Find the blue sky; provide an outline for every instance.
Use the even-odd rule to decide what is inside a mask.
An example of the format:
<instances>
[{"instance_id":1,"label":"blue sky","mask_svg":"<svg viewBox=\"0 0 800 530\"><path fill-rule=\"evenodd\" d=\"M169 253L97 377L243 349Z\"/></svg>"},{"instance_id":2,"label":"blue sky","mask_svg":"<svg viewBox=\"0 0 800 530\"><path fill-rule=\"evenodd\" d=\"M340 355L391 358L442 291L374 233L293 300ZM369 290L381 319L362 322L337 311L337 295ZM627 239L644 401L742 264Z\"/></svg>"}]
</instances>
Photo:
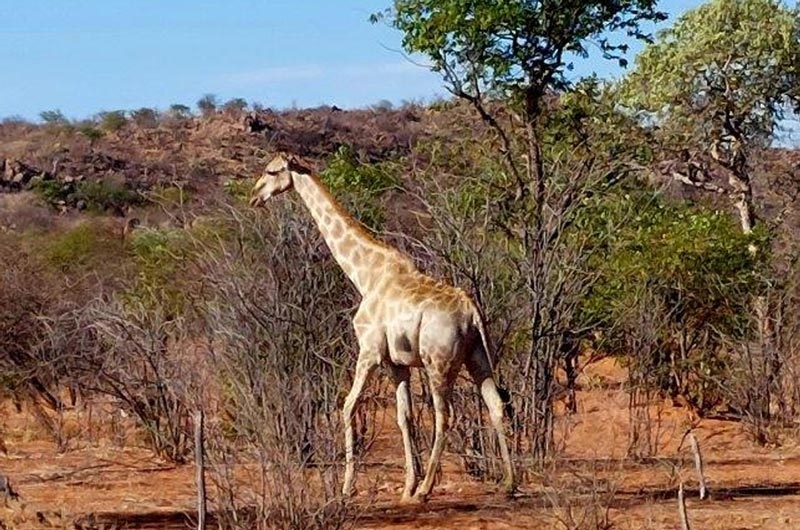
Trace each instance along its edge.
<instances>
[{"instance_id":1,"label":"blue sky","mask_svg":"<svg viewBox=\"0 0 800 530\"><path fill-rule=\"evenodd\" d=\"M36 120L41 111L59 109L70 119L85 118L104 110L133 109L146 106L164 109L177 102L193 107L202 94L214 93L221 102L236 96L277 108L334 104L344 107L364 106L381 100L426 99L446 94L437 76L409 62L400 52L400 35L383 24L373 25L367 21L369 14L389 7L391 0L225 0L33 0L19 1L5 0L0 33L0 117L17 116ZM697 0L662 0L661 7L673 17L701 3ZM592 60L578 65L575 76L595 69L604 76L620 73L611 65Z\"/></svg>"}]
</instances>

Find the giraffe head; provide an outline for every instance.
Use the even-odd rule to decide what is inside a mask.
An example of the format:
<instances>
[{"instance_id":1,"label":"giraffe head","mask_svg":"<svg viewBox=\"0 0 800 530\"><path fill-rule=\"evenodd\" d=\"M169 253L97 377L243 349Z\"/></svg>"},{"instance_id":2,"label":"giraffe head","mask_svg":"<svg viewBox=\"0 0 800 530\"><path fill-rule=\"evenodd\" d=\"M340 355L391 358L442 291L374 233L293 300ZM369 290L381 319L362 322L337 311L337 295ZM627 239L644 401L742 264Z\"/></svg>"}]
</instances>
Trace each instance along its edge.
<instances>
[{"instance_id":1,"label":"giraffe head","mask_svg":"<svg viewBox=\"0 0 800 530\"><path fill-rule=\"evenodd\" d=\"M268 199L292 189L294 184L294 178L296 174L306 175L312 172L311 168L306 165L294 156L281 152L276 155L267 165L262 176L258 179L251 192L250 206L257 206L265 204Z\"/></svg>"}]
</instances>

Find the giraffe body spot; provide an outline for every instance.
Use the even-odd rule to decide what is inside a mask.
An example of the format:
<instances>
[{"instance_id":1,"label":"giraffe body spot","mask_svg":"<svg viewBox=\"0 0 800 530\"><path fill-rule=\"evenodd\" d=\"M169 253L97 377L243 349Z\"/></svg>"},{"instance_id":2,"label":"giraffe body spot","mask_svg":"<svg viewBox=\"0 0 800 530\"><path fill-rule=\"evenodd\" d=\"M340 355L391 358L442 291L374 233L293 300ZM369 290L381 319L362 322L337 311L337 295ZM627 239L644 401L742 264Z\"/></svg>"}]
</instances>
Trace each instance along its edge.
<instances>
[{"instance_id":1,"label":"giraffe body spot","mask_svg":"<svg viewBox=\"0 0 800 530\"><path fill-rule=\"evenodd\" d=\"M337 240L341 238L344 233L344 229L343 224L340 220L336 219L330 224L330 234L333 238Z\"/></svg>"}]
</instances>

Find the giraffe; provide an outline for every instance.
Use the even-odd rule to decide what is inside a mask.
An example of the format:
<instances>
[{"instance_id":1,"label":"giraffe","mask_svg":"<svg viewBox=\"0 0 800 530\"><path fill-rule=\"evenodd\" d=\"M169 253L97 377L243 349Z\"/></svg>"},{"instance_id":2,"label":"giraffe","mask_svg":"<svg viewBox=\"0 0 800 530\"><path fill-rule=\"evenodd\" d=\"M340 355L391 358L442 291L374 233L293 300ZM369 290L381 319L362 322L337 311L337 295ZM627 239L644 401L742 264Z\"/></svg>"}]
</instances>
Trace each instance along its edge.
<instances>
[{"instance_id":1,"label":"giraffe","mask_svg":"<svg viewBox=\"0 0 800 530\"><path fill-rule=\"evenodd\" d=\"M382 363L396 386L397 421L402 437L405 461L405 481L401 501L424 502L430 494L443 450L449 417L451 389L461 366L465 365L472 379L479 388L498 439L504 466L503 486L510 494L514 489L514 475L503 427L503 404L493 379L485 326L475 303L464 291L423 274L407 255L374 237L337 202L311 168L297 157L279 152L268 164L251 191L250 206L263 206L270 198L293 189L297 192L311 214L334 258L359 292L361 300L352 321L358 344L358 355L352 387L345 400L342 411L345 439L345 470L342 492L346 497L352 495L355 475L353 412L362 391L373 372ZM412 435L410 382L411 368L423 368L428 375L435 414L434 440L422 484L417 488L419 466Z\"/></svg>"}]
</instances>

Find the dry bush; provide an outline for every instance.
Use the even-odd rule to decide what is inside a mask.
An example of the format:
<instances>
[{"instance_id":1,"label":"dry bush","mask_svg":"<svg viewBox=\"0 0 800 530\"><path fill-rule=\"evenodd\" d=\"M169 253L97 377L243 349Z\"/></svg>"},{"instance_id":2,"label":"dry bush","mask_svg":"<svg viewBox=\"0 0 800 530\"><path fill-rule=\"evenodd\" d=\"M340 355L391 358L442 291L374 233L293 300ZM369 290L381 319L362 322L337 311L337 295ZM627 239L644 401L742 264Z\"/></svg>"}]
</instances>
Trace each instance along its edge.
<instances>
[{"instance_id":1,"label":"dry bush","mask_svg":"<svg viewBox=\"0 0 800 530\"><path fill-rule=\"evenodd\" d=\"M800 301L800 286L798 282L797 257L789 256L777 256L776 265L785 258L789 258L783 269L773 271L773 277L765 283L768 287L762 296L763 306L769 309L766 317L754 311L741 323L745 328L742 334L747 340L730 337L724 337L727 351L727 371L718 383L732 413L741 418L747 430L754 440L761 445L781 443L781 435L788 428L797 429L797 420L800 410L800 315L797 309Z\"/></svg>"},{"instance_id":2,"label":"dry bush","mask_svg":"<svg viewBox=\"0 0 800 530\"><path fill-rule=\"evenodd\" d=\"M37 317L46 310L48 300L44 293L37 289L41 281L42 270L29 255L19 248L17 240L8 236L0 236L0 305L0 365L3 375L2 387L4 391L16 392L27 386L31 388L40 388L42 392L50 393L46 384L30 373L36 364L30 352L32 348L40 338L42 330Z\"/></svg>"},{"instance_id":3,"label":"dry bush","mask_svg":"<svg viewBox=\"0 0 800 530\"><path fill-rule=\"evenodd\" d=\"M21 248L18 238L0 235L0 391L4 395L13 397L19 408L24 401L30 404L38 420L55 439L59 448L64 449L65 443L57 423L51 418L50 413L60 414L65 406L59 391L69 383L69 371L65 369L64 356L65 352L53 347L51 322L69 311L71 304L59 295L61 288L40 261Z\"/></svg>"},{"instance_id":4,"label":"dry bush","mask_svg":"<svg viewBox=\"0 0 800 530\"><path fill-rule=\"evenodd\" d=\"M666 364L660 362L663 346L663 339L668 321L664 305L650 293L644 290L633 297L635 304L621 319L618 325L624 329L622 333L626 355L624 361L628 370L627 389L628 393L629 433L627 456L636 460L645 460L656 456L663 435L659 413L654 418L652 411L654 405L659 412L663 401L661 380L668 376Z\"/></svg>"},{"instance_id":5,"label":"dry bush","mask_svg":"<svg viewBox=\"0 0 800 530\"><path fill-rule=\"evenodd\" d=\"M523 435L514 422L521 419L513 413L518 396L508 391L521 383L514 372L519 366L508 362L515 349L525 347L526 311L520 298L518 279L508 275L509 265L502 250L488 232L480 233L480 226L485 226L486 219L480 219L488 210L474 209L475 216L456 218L449 209L454 206L447 202L454 197L424 175L419 181L421 187L431 186L437 192L421 192L422 196L435 197L442 202L435 203L419 198L433 218L433 226L415 238L410 237L401 243L426 272L463 287L473 295L485 318L492 351L488 353L495 367L494 375L501 397L506 402L505 413L511 425L506 431L514 459L518 457ZM452 414L446 449L459 456L466 473L480 480L500 481L504 474L496 437L479 390L463 369L451 393ZM433 441L427 437L433 432L432 404L424 371L422 373L421 395L414 396L415 446L422 451L429 449Z\"/></svg>"},{"instance_id":6,"label":"dry bush","mask_svg":"<svg viewBox=\"0 0 800 530\"><path fill-rule=\"evenodd\" d=\"M516 351L526 346L527 313L520 298L517 280L504 274L508 269L508 263L489 236L471 241L476 246L466 246L461 238L456 246L447 234L469 234L464 223L449 227L453 232L429 231L425 241L418 244L416 250L424 267L436 275L465 288L472 294L485 316L492 351L488 353L494 366L494 376L501 397L505 404L506 429L513 460L519 460L523 455L527 432L522 425L528 421L517 409L523 399L518 390L525 388ZM463 369L451 394L452 414L447 446L448 451L458 455L466 472L478 480L501 481L504 472L496 436L479 389ZM420 404L415 413L421 425L415 431L417 447L424 451L433 443L426 436L433 432L433 413L424 372L423 373L422 395L415 401ZM520 466L515 474L523 478L526 466Z\"/></svg>"},{"instance_id":7,"label":"dry bush","mask_svg":"<svg viewBox=\"0 0 800 530\"><path fill-rule=\"evenodd\" d=\"M51 229L55 223L52 212L31 193L25 192L11 194L0 194L0 231L12 230L22 232L32 229Z\"/></svg>"},{"instance_id":8,"label":"dry bush","mask_svg":"<svg viewBox=\"0 0 800 530\"><path fill-rule=\"evenodd\" d=\"M101 222L79 224L70 229L0 235L0 360L3 390L12 394L20 407L26 403L41 425L55 441L59 450L66 450L71 434L64 428L65 412L76 404L81 387L80 383L81 365L94 347L84 329L82 313L85 303L120 279L115 276L120 269L122 246Z\"/></svg>"},{"instance_id":9,"label":"dry bush","mask_svg":"<svg viewBox=\"0 0 800 530\"><path fill-rule=\"evenodd\" d=\"M231 209L227 214L231 236L206 246L198 263L203 284L202 309L205 330L211 341L210 364L216 376L219 403L216 422L211 420L208 437L211 474L217 490L216 500L223 527L290 528L342 528L352 523L352 509L339 495L339 474L337 465L343 458L337 444L342 431L338 401L346 391L345 377L353 354L348 307L354 307L352 290L328 254L315 228L290 205L274 204L275 211L241 213Z\"/></svg>"},{"instance_id":10,"label":"dry bush","mask_svg":"<svg viewBox=\"0 0 800 530\"><path fill-rule=\"evenodd\" d=\"M774 396L771 410L782 425L797 425L797 419L800 414L800 310L800 287L797 272L793 271L785 277L785 281L777 284L775 291L768 296L768 303L772 310L771 330L768 336L774 344L774 352L770 362L774 370Z\"/></svg>"},{"instance_id":11,"label":"dry bush","mask_svg":"<svg viewBox=\"0 0 800 530\"><path fill-rule=\"evenodd\" d=\"M15 252L3 254L3 258L13 259L14 265L2 269L9 279L0 286L0 309L10 331L2 335L13 341L14 349L6 348L5 353L23 372L22 386L33 399L27 400L34 414L54 437L60 450L66 450L68 441L91 423L92 404L99 392L105 405L112 396L116 406L136 419L145 427L147 443L168 458L180 460L186 457L188 447L184 432L186 420L176 416L184 415L182 389L173 384L183 378L173 377L176 364L171 345L187 333L183 321L165 314L162 303L143 307L142 299L123 291L136 270L117 232L118 225L108 220L93 219L46 233L21 234L14 239ZM76 430L75 421L83 424Z\"/></svg>"},{"instance_id":12,"label":"dry bush","mask_svg":"<svg viewBox=\"0 0 800 530\"><path fill-rule=\"evenodd\" d=\"M89 336L84 342L93 346L92 350L87 349L76 364L82 375L82 385L86 390L114 398L121 409L133 417L144 431L147 445L157 454L173 462L184 462L192 449L191 413L193 409L192 396L198 395L195 389L198 371L194 361L179 345L185 343L189 329L182 317L166 314L162 308L131 299L124 301L113 297L94 301L81 311L82 327Z\"/></svg>"},{"instance_id":13,"label":"dry bush","mask_svg":"<svg viewBox=\"0 0 800 530\"><path fill-rule=\"evenodd\" d=\"M508 389L506 412L510 421L511 448L517 462L525 461L518 471L521 478L552 461L556 449L553 434L555 422L554 406L560 391L559 372L575 355L583 329L578 321L582 301L596 276L588 263L603 236L586 231L571 230L589 201L580 198L594 190L600 195L610 169L599 161L594 165L569 154L551 164L544 221L539 224L526 224L524 212L509 212L500 191L513 185L489 143L476 145L473 141L463 144L452 142L430 146L430 158L417 175L417 195L431 225L419 244L431 270L468 289L484 312L492 341L495 376L500 386ZM453 448L463 457L467 470L479 477L493 479L498 475L494 452L494 438L482 416L482 407L472 384L457 388L453 398L458 408L469 404L469 408L457 412L451 439Z\"/></svg>"},{"instance_id":14,"label":"dry bush","mask_svg":"<svg viewBox=\"0 0 800 530\"><path fill-rule=\"evenodd\" d=\"M545 492L545 496L553 523L552 528L567 530L609 530L614 527L611 518L611 507L616 496L619 485L618 480L619 476L607 477L608 473L597 467L595 462L590 462L585 472L574 472L568 475L554 479ZM617 476L622 471L618 469Z\"/></svg>"}]
</instances>

